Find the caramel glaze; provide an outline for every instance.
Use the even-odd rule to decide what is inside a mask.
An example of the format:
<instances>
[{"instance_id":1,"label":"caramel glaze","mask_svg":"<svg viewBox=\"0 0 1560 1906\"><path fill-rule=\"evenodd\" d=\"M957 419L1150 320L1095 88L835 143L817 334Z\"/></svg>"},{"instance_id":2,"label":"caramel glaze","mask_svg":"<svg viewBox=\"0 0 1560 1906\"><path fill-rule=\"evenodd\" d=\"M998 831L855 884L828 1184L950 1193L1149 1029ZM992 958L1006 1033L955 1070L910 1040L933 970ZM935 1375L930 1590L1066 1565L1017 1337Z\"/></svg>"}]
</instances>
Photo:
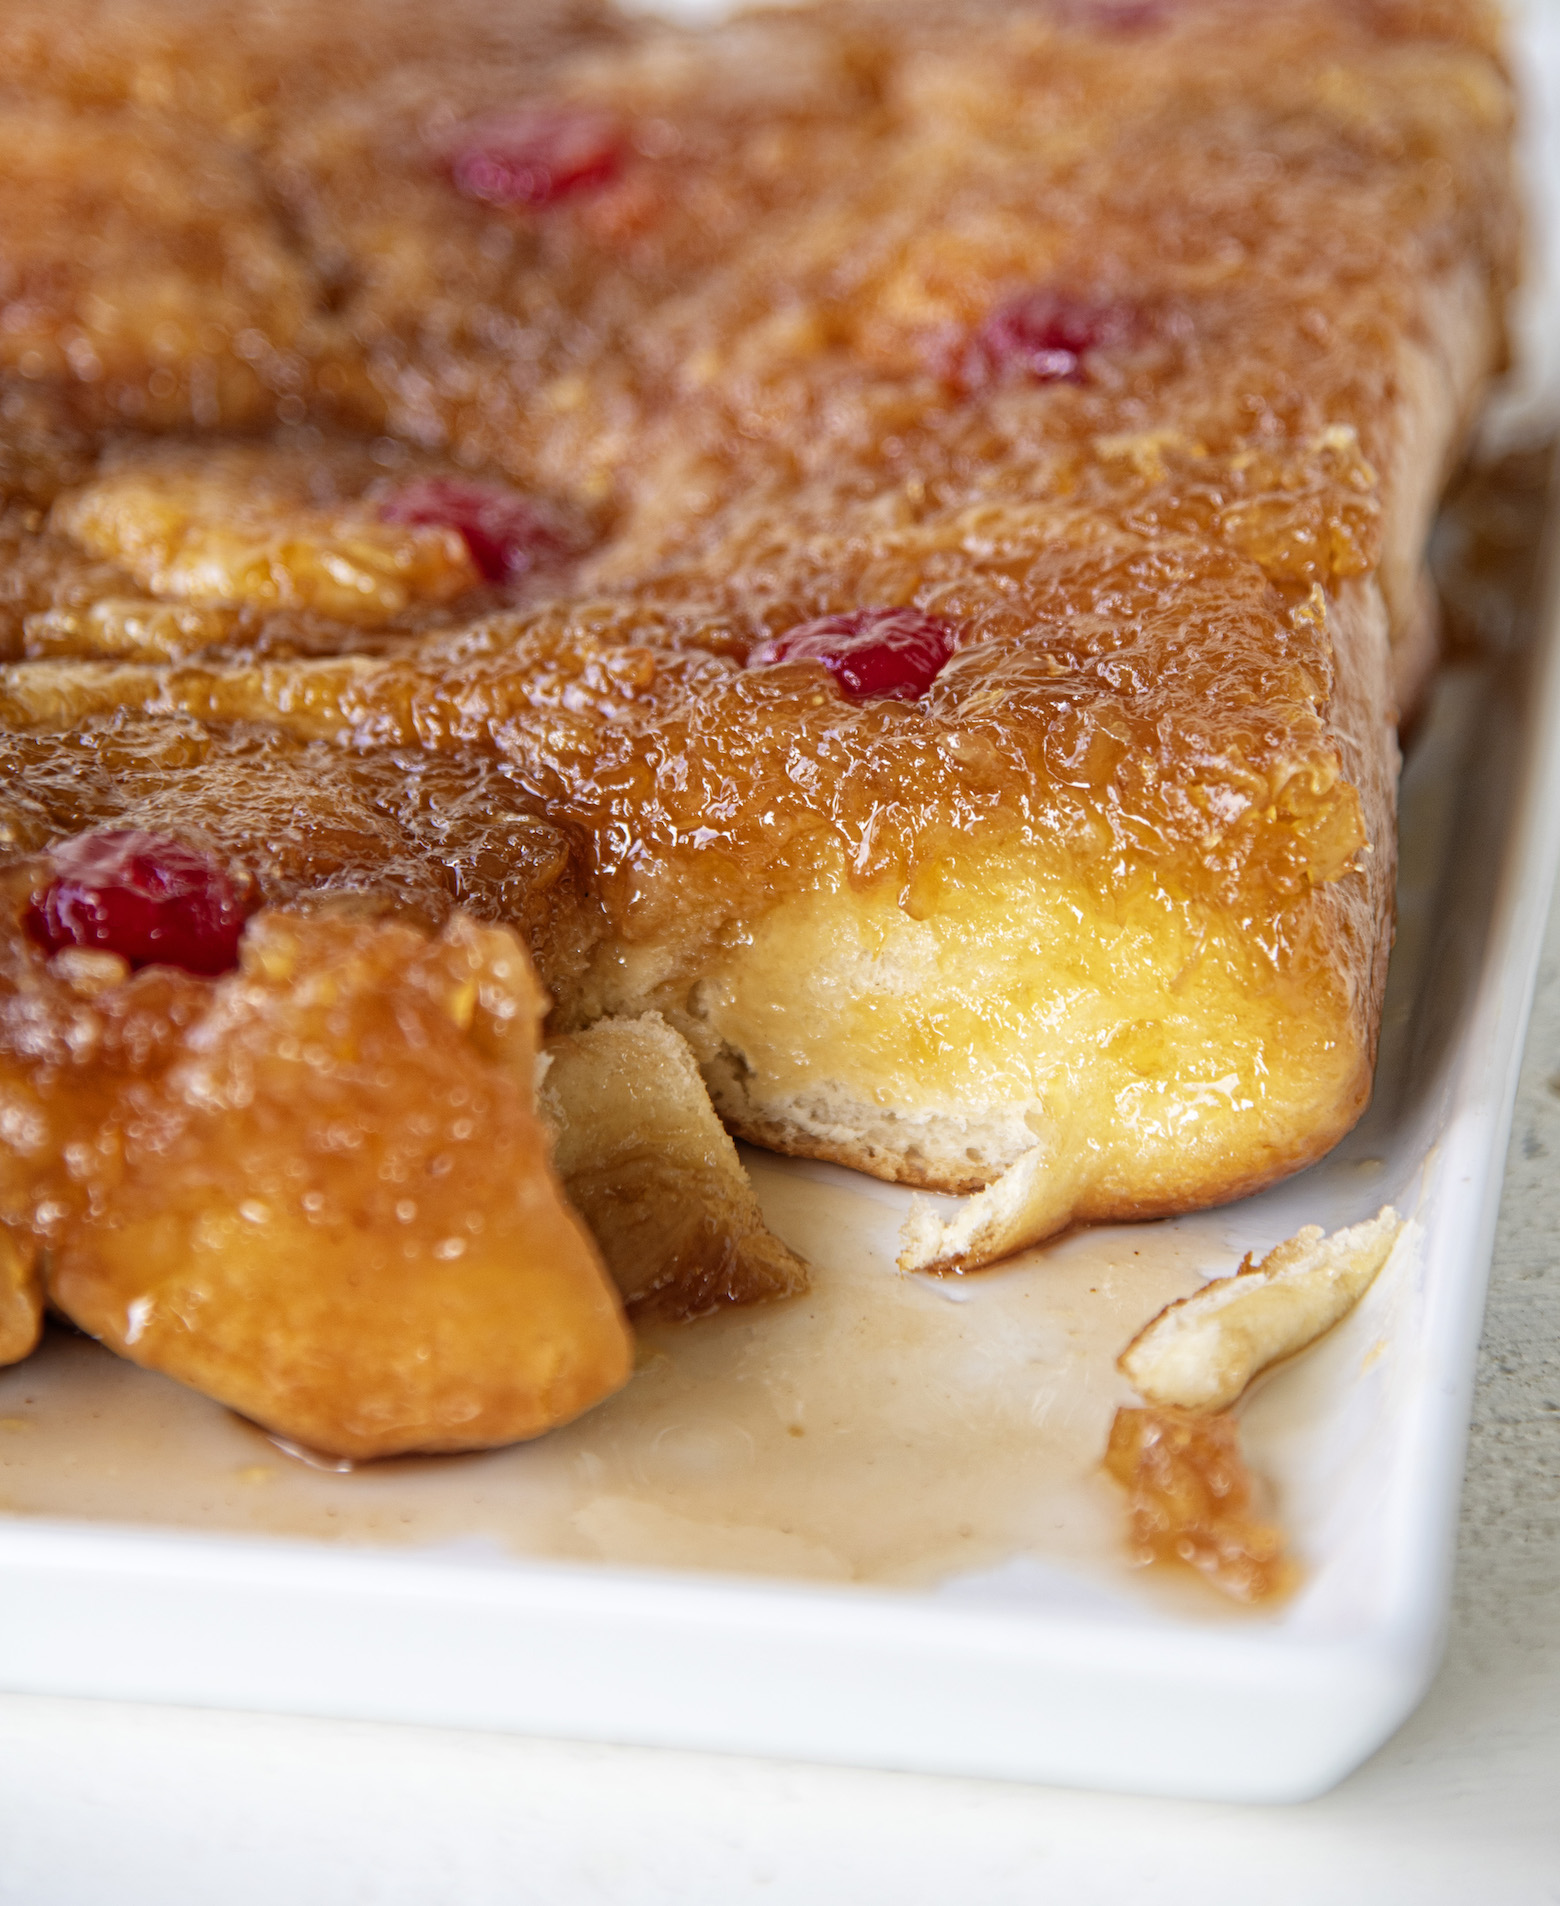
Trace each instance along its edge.
<instances>
[{"instance_id":1,"label":"caramel glaze","mask_svg":"<svg viewBox=\"0 0 1560 1906\"><path fill-rule=\"evenodd\" d=\"M1254 1513L1252 1479L1240 1453L1237 1421L1228 1414L1203 1415L1180 1408L1119 1408L1113 1420L1105 1460L1106 1471L1128 1491L1131 1547L1139 1566L1157 1563L1181 1564L1199 1571L1213 1584L1239 1601L1262 1601L1277 1598L1295 1587L1299 1570L1285 1555L1282 1533Z\"/></svg>"},{"instance_id":2,"label":"caramel glaze","mask_svg":"<svg viewBox=\"0 0 1560 1906\"><path fill-rule=\"evenodd\" d=\"M1479 7L1298 0L1255 17L1231 0L1194 0L1127 36L1088 6L864 5L765 14L696 33L543 6L506 14L507 51L474 5L452 7L431 44L425 8L334 6L316 29L354 51L313 71L304 7L203 8L199 53L177 43L190 15L143 0L134 8L7 9L13 94L0 126L38 177L9 166L7 365L95 424L226 425L338 413L615 512L614 573L642 578L668 552L753 534L755 491L767 487L789 522L834 523L841 501L912 486L917 499L1074 494L1158 524L1210 524L1279 575L1324 579L1370 566L1382 499L1366 475L1393 476L1404 338L1436 348L1428 307L1445 274L1509 277L1515 240L1508 174L1509 99ZM603 189L534 213L468 201L449 184L448 154L493 112L530 101L607 109L623 124L624 163ZM1130 308L1134 322L1081 385L958 387L960 342L1002 297L1040 281ZM191 321L143 329L115 274L131 239L169 251L164 291ZM188 157L166 178L142 148L175 132L212 141L210 178ZM86 135L129 141L140 167L116 202ZM117 217L89 258L76 243L94 191ZM44 150L25 122L42 110L66 116L72 147ZM216 207L235 260L190 235ZM223 165L242 169L250 198L217 208ZM1168 429L1174 439L1135 453L1101 445Z\"/></svg>"},{"instance_id":3,"label":"caramel glaze","mask_svg":"<svg viewBox=\"0 0 1560 1906\"><path fill-rule=\"evenodd\" d=\"M1439 474L1498 349L1498 296L1513 270L1508 94L1484 11L1426 0L1298 0L1279 9L1192 0L1128 23L1092 7L972 4L770 12L702 33L546 7L480 34L458 7L426 50L421 8L336 9L331 34L358 20L367 51L302 71L294 10L231 16L231 52L186 56L166 13L137 9L96 48L97 9L47 16L74 50L42 74L22 8L6 24L25 88L0 115L10 296L0 358L15 378L9 475L26 605L0 712L16 731L111 735L128 710L226 752L341 748L369 780L443 758L564 835L617 956L652 948L676 997L783 899L839 877L921 919L995 854L1017 852L1103 910L1145 889L1195 932L1238 940L1250 986L1355 1015L1367 1070L1390 914L1390 820L1383 720L1338 688L1337 632L1384 594L1396 637L1410 644L1420 546ZM276 458L330 457L328 429L500 474L588 526L567 573L499 602L461 595L369 627L243 609L162 663L27 629L107 588L155 596L124 550L70 536L108 435L192 427L197 458L222 430L277 428ZM744 672L751 648L800 619L867 605L914 604L959 626L959 651L921 703L849 705L812 664ZM450 164L495 112L527 103L607 113L621 129L621 163L601 187L539 210L496 208L455 191ZM971 351L994 310L1039 283L1112 314L1075 378L1040 383ZM564 1025L619 1005L569 933L564 953L531 935ZM1310 1155L1294 1143L1213 1187L1225 1194ZM1309 1141L1328 1142L1363 1102L1358 1073ZM368 828L363 886L402 853ZM174 137L208 142L210 167L172 158ZM377 480L366 466L332 481L348 502Z\"/></svg>"},{"instance_id":4,"label":"caramel glaze","mask_svg":"<svg viewBox=\"0 0 1560 1906\"><path fill-rule=\"evenodd\" d=\"M8 1139L0 1158L0 1225L43 1246L49 1297L70 1319L123 1355L189 1383L284 1436L343 1457L482 1447L535 1435L601 1400L628 1377L632 1347L614 1288L548 1165L548 1140L530 1101L542 996L513 934L455 915L435 939L406 924L265 910L248 923L239 970L214 981L156 963L131 976L115 955L73 947L50 962L19 933L4 935L0 969L0 1096ZM26 862L7 870L0 899L8 917L28 886Z\"/></svg>"},{"instance_id":5,"label":"caramel glaze","mask_svg":"<svg viewBox=\"0 0 1560 1906\"><path fill-rule=\"evenodd\" d=\"M770 627L852 601L851 551L774 616L714 608L652 609L609 601L490 621L403 661L323 660L306 664L26 674L19 689L57 688L72 721L106 705L159 705L220 725L271 720L299 739L468 755L472 743L501 753L508 774L550 813L579 824L614 929L629 940L710 937L790 877L802 884L841 843L858 881L897 880L910 908L959 839L1017 833L1029 847L1061 849L1107 888L1129 862L1151 856L1162 876L1229 907L1254 890L1277 905L1274 933L1283 934L1283 903L1347 872L1364 840L1359 804L1320 717L1332 683L1325 617L1297 590L1286 596L1237 556L1167 539L1042 540L1052 518L1005 565L949 550L950 581L919 592L961 621L967 642L921 704L845 704L813 663L744 673L736 656Z\"/></svg>"},{"instance_id":6,"label":"caramel glaze","mask_svg":"<svg viewBox=\"0 0 1560 1906\"><path fill-rule=\"evenodd\" d=\"M353 754L324 744L299 744L270 727L211 729L191 720L118 717L70 734L0 736L0 848L43 879L46 849L87 829L131 826L182 838L233 865L249 881L252 905L321 907L365 916L388 912L430 928L441 927L456 907L482 920L510 924L522 935L536 963L561 988L582 973L603 926L589 895L583 840L546 820L501 761L477 754L458 759L409 749Z\"/></svg>"},{"instance_id":7,"label":"caramel glaze","mask_svg":"<svg viewBox=\"0 0 1560 1906\"><path fill-rule=\"evenodd\" d=\"M385 508L420 479L449 476L448 466L387 439L374 445L343 438L294 444L223 439L102 440L66 425L54 399L28 404L10 431L0 431L0 655L8 659L128 656L157 661L231 651L277 659L320 653L393 653L421 633L455 627L556 585L558 570L592 538L591 523L565 506L544 506L549 539L524 579L497 587L484 580L454 529L409 529L384 521Z\"/></svg>"}]
</instances>

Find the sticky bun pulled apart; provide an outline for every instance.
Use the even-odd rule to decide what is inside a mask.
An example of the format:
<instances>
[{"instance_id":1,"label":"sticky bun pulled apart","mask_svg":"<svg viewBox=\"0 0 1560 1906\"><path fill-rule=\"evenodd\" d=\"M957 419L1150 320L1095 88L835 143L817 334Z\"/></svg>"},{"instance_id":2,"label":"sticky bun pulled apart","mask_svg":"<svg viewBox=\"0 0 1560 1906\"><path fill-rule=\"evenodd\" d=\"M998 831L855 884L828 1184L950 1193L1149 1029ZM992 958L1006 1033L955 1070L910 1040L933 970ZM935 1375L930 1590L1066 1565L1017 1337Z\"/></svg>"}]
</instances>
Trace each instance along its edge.
<instances>
[{"instance_id":1,"label":"sticky bun pulled apart","mask_svg":"<svg viewBox=\"0 0 1560 1906\"><path fill-rule=\"evenodd\" d=\"M249 906L234 970L173 981L155 960L111 980L103 945L37 937L32 886L5 920L12 1002L41 987L67 1018L160 987L207 989L168 1047L172 1079L190 1038L263 1041L307 1005L251 964L292 934L297 972L386 970L395 997L501 930L535 967L557 1070L512 1117L569 1119L551 1152L629 1302L686 1307L795 1289L801 1270L761 1228L726 1134L964 1200L912 1209L900 1259L908 1269L972 1269L1079 1222L1155 1217L1241 1196L1321 1157L1368 1101L1392 923L1396 725L1434 660L1423 552L1437 496L1498 365L1516 250L1509 88L1491 15L1475 0L1174 0L1122 9L1086 0L851 0L687 29L587 3L315 6L28 1L1 22L0 193L0 686L7 879L68 878L72 836L135 829L213 856ZM60 1222L130 1231L152 1164L76 1165L96 1074L58 1060ZM5 1298L18 1319L77 1262L11 1192ZM663 1157L706 1188L688 1225L652 1198ZM418 1003L404 1040L476 1038ZM659 1141L617 1114L668 1108ZM580 1314L601 1264L581 1245ZM605 1387L618 1364L577 1350Z\"/></svg>"}]
</instances>

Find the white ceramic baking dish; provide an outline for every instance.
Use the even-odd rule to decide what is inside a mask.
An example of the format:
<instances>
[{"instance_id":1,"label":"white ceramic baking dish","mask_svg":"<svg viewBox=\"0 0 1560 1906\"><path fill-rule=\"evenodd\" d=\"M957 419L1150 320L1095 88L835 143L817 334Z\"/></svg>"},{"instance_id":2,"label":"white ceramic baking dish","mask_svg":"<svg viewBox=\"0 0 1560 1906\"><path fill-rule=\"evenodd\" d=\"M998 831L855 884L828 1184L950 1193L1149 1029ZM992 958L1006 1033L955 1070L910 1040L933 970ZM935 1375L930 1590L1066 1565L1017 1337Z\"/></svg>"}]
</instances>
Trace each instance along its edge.
<instances>
[{"instance_id":1,"label":"white ceramic baking dish","mask_svg":"<svg viewBox=\"0 0 1560 1906\"><path fill-rule=\"evenodd\" d=\"M932 1284L891 1268L906 1196L839 1170L752 1157L770 1218L816 1265L817 1292L796 1305L656 1334L627 1394L544 1443L486 1456L340 1470L310 1468L206 1402L64 1334L0 1379L0 1685L7 1689L403 1720L1225 1798L1294 1799L1325 1789L1387 1737L1421 1696L1438 1658L1474 1358L1520 1049L1560 833L1560 606L1552 596L1541 638L1526 655L1448 675L1405 778L1400 918L1374 1109L1328 1161L1261 1198L1185 1221L1085 1233L983 1277ZM1243 1436L1307 1571L1301 1592L1273 1614L1232 1610L1199 1584L1131 1571L1121 1545L1121 1501L1097 1469L1111 1410L1127 1398L1113 1354L1159 1305L1309 1222L1335 1229L1392 1202L1413 1222L1362 1306L1313 1353L1267 1380L1244 1409Z\"/></svg>"}]
</instances>

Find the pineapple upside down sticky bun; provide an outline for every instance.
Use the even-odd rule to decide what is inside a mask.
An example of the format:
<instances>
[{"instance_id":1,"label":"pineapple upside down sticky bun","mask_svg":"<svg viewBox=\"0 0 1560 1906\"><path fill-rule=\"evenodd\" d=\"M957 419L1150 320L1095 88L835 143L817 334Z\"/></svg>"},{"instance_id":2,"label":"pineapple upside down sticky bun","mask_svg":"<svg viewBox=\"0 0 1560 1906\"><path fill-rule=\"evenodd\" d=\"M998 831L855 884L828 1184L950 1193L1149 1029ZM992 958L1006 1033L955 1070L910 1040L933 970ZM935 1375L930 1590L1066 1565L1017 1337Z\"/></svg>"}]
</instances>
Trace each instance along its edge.
<instances>
[{"instance_id":1,"label":"pineapple upside down sticky bun","mask_svg":"<svg viewBox=\"0 0 1560 1906\"><path fill-rule=\"evenodd\" d=\"M64 2L6 10L0 236L0 716L18 775L5 849L21 869L12 957L46 987L154 990L167 968L134 952L112 985L70 868L138 829L212 855L247 907L238 975L274 933L422 934L393 957L420 973L466 916L524 941L577 1082L595 1078L595 1029L633 1025L633 1059L686 1106L691 1061L730 1132L966 1200L912 1211L901 1261L909 1268L972 1268L1076 1222L1155 1216L1241 1195L1321 1156L1368 1100L1391 925L1396 718L1421 692L1435 643L1422 560L1432 508L1502 353L1502 299L1515 265L1509 91L1491 19L1476 0L1293 0L1255 12L1226 0L1123 9L1068 0L855 0L688 29L581 5L409 7ZM760 1290L792 1287L758 1232L732 1155L724 1264L748 1256ZM605 1255L629 1293L744 1288L630 1259L622 1230ZM5 1213L22 1263L48 1228L20 1199ZM94 1224L135 1202L91 1171ZM587 1213L627 1209L595 1179Z\"/></svg>"}]
</instances>

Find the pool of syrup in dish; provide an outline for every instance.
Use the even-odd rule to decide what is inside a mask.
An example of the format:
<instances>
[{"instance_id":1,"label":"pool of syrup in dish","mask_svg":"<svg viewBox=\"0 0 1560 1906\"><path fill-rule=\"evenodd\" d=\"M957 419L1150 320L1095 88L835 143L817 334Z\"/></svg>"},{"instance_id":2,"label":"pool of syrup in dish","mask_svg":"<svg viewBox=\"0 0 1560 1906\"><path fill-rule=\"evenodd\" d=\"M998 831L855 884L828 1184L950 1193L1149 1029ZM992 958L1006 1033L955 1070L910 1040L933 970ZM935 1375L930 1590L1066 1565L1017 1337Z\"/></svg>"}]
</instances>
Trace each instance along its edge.
<instances>
[{"instance_id":1,"label":"pool of syrup in dish","mask_svg":"<svg viewBox=\"0 0 1560 1906\"><path fill-rule=\"evenodd\" d=\"M1096 1559L1120 1545L1118 1494L1097 1472L1112 1412L1130 1393L1113 1368L1114 1354L1157 1307L1192 1288L1223 1259L1216 1226L1132 1227L1084 1234L979 1278L936 1280L901 1275L891 1257L903 1196L836 1169L751 1158L770 1221L814 1264L813 1290L798 1300L644 1332L637 1374L621 1395L539 1442L472 1457L399 1460L343 1471L308 1466L232 1415L167 1380L122 1363L88 1340L59 1331L30 1362L0 1374L0 1511L376 1543L442 1544L476 1538L513 1554L752 1572L818 1580L925 1581L1034 1551L1053 1559Z\"/></svg>"}]
</instances>

